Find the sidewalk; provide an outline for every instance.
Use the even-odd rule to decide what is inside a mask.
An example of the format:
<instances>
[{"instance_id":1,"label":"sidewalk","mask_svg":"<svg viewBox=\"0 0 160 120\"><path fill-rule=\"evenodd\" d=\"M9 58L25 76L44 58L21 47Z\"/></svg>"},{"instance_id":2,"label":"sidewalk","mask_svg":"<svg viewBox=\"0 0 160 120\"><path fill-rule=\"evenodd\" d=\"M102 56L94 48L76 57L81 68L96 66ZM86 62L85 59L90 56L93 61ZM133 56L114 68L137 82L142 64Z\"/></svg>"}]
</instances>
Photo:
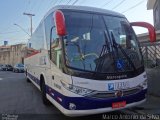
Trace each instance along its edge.
<instances>
[{"instance_id":1,"label":"sidewalk","mask_svg":"<svg viewBox=\"0 0 160 120\"><path fill-rule=\"evenodd\" d=\"M160 98L160 68L155 68L151 69L146 69L148 80L148 94L155 96L159 96Z\"/></svg>"},{"instance_id":2,"label":"sidewalk","mask_svg":"<svg viewBox=\"0 0 160 120\"><path fill-rule=\"evenodd\" d=\"M160 114L160 68L155 68L151 69L146 69L148 80L148 92L147 101L139 107L145 108L141 110L137 110L140 114L140 111L143 115L144 113L147 114Z\"/></svg>"},{"instance_id":3,"label":"sidewalk","mask_svg":"<svg viewBox=\"0 0 160 120\"><path fill-rule=\"evenodd\" d=\"M149 114L160 115L160 68L156 68L152 69L146 69L148 80L148 90L147 101L139 106L137 107L132 108L125 110L126 113L131 114L142 114L147 115Z\"/></svg>"}]
</instances>

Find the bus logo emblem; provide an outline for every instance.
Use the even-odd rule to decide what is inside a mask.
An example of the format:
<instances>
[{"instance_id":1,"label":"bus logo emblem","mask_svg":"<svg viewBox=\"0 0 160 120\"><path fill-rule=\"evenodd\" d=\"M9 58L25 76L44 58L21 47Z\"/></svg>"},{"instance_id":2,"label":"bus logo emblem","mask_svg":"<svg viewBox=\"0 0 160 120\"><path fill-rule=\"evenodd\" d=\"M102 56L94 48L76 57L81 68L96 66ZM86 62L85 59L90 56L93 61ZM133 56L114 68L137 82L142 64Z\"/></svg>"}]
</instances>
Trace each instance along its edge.
<instances>
[{"instance_id":1,"label":"bus logo emblem","mask_svg":"<svg viewBox=\"0 0 160 120\"><path fill-rule=\"evenodd\" d=\"M108 90L110 91L114 90L114 83L109 83L108 86Z\"/></svg>"},{"instance_id":2,"label":"bus logo emblem","mask_svg":"<svg viewBox=\"0 0 160 120\"><path fill-rule=\"evenodd\" d=\"M122 97L123 95L123 91L121 90L117 91L115 93L116 98L117 97Z\"/></svg>"}]
</instances>

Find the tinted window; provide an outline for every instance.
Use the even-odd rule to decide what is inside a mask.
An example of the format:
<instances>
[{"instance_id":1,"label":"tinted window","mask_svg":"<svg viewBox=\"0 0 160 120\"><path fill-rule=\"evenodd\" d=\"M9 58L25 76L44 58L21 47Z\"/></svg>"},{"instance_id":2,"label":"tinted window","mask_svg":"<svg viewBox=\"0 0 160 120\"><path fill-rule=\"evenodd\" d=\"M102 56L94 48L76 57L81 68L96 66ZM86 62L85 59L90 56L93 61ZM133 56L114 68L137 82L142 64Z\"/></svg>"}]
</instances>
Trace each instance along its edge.
<instances>
[{"instance_id":1,"label":"tinted window","mask_svg":"<svg viewBox=\"0 0 160 120\"><path fill-rule=\"evenodd\" d=\"M45 20L45 30L46 34L47 46L48 52L50 56L51 58L51 61L59 67L60 66L61 52L60 42L59 37L56 33L56 29L53 16L53 13L51 13ZM50 51L51 51L51 55L50 55Z\"/></svg>"},{"instance_id":2,"label":"tinted window","mask_svg":"<svg viewBox=\"0 0 160 120\"><path fill-rule=\"evenodd\" d=\"M54 21L53 17L53 13L52 13L47 17L46 18L44 24L45 22L45 30L47 45L47 49L50 50L50 39L51 35L50 37L51 29L52 28L53 28L52 33L52 43L54 39L55 40L59 38L56 33L56 30Z\"/></svg>"},{"instance_id":3,"label":"tinted window","mask_svg":"<svg viewBox=\"0 0 160 120\"><path fill-rule=\"evenodd\" d=\"M20 67L24 67L24 65L23 64L19 64L16 66Z\"/></svg>"},{"instance_id":4,"label":"tinted window","mask_svg":"<svg viewBox=\"0 0 160 120\"><path fill-rule=\"evenodd\" d=\"M44 37L43 24L41 23L36 30L29 41L28 46L28 48L32 48L33 50L33 52L38 51L42 49L44 49Z\"/></svg>"},{"instance_id":5,"label":"tinted window","mask_svg":"<svg viewBox=\"0 0 160 120\"><path fill-rule=\"evenodd\" d=\"M101 15L91 14L87 13L71 12L66 12L65 17L68 35L64 41L65 50L66 64L69 66L73 68L77 68L83 70L106 73L111 73L119 71L121 72L124 71L130 71L134 69L135 67L138 68L142 65L141 61L142 61L141 56L138 45L137 40L133 31L128 22L125 18L116 17Z\"/></svg>"}]
</instances>

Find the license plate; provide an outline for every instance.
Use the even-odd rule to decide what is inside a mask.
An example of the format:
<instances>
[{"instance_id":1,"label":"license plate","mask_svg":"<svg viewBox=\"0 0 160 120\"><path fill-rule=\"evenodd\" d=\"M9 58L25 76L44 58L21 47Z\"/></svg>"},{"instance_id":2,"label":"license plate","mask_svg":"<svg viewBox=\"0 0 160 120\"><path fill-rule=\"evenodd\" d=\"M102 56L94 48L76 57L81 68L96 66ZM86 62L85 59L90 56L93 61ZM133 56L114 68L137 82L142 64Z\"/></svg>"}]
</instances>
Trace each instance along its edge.
<instances>
[{"instance_id":1,"label":"license plate","mask_svg":"<svg viewBox=\"0 0 160 120\"><path fill-rule=\"evenodd\" d=\"M126 101L121 101L123 102L118 102L112 103L112 109L121 108L125 107L126 105Z\"/></svg>"}]
</instances>

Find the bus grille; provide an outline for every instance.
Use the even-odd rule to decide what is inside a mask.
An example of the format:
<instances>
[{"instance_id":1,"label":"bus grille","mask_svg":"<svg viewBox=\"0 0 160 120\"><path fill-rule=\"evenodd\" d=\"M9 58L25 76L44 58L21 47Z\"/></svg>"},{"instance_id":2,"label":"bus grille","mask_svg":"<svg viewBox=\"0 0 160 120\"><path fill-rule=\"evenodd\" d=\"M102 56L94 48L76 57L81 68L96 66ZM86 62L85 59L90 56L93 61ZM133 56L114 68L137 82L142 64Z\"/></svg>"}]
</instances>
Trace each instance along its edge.
<instances>
[{"instance_id":1,"label":"bus grille","mask_svg":"<svg viewBox=\"0 0 160 120\"><path fill-rule=\"evenodd\" d=\"M116 97L115 94L116 91L108 92L101 92L98 91L94 92L94 93L87 96L87 97L98 98L112 98ZM143 89L143 88L139 86L131 89L123 90L122 89L123 93L123 96L127 96L138 93L139 92Z\"/></svg>"}]
</instances>

